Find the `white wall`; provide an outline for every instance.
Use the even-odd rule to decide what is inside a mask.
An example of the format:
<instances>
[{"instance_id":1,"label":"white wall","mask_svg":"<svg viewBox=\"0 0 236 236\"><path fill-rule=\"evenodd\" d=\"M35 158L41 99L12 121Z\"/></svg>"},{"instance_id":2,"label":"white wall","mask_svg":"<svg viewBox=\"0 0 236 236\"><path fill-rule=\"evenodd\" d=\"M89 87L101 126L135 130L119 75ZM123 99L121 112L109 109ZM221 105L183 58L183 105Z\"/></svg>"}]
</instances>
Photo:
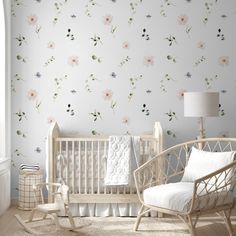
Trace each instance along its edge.
<instances>
[{"instance_id":1,"label":"white wall","mask_svg":"<svg viewBox=\"0 0 236 236\"><path fill-rule=\"evenodd\" d=\"M3 3L4 2L0 1L0 33L1 31L0 38L0 84L0 157L4 157L5 155L5 95L6 97L5 90L5 23L4 14Z\"/></svg>"},{"instance_id":2,"label":"white wall","mask_svg":"<svg viewBox=\"0 0 236 236\"><path fill-rule=\"evenodd\" d=\"M183 99L181 95L182 91L220 91L220 100L221 106L220 117L206 119L206 136L236 136L236 111L235 107L236 93L236 55L235 51L236 33L236 0L142 0L54 0L40 1L22 0L12 2L12 33L11 37L12 57L12 128L13 182L12 186L13 196L17 196L18 174L19 163L39 163L42 169L45 165L45 139L51 120L56 120L64 131L85 134L124 134L128 132L132 134L151 133L155 121L160 121L165 131L165 142L168 146L195 138L198 133L197 119L183 117ZM99 36L101 41L94 42L96 36ZM106 91L108 96L104 97Z\"/></svg>"}]
</instances>

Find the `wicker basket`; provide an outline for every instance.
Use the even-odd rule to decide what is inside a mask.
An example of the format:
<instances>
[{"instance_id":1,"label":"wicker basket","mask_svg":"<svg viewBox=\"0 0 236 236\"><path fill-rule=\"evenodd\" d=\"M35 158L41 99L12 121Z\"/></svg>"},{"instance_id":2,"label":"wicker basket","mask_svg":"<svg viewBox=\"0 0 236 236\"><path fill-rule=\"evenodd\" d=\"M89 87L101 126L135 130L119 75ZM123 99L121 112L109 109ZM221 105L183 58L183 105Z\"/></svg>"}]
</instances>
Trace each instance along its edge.
<instances>
[{"instance_id":1,"label":"wicker basket","mask_svg":"<svg viewBox=\"0 0 236 236\"><path fill-rule=\"evenodd\" d=\"M19 198L18 205L19 209L26 210L32 210L35 206L35 201L33 188L32 188L34 184L42 183L43 181L43 173L40 171L20 171L19 178ZM38 192L36 198L40 198L40 196Z\"/></svg>"}]
</instances>

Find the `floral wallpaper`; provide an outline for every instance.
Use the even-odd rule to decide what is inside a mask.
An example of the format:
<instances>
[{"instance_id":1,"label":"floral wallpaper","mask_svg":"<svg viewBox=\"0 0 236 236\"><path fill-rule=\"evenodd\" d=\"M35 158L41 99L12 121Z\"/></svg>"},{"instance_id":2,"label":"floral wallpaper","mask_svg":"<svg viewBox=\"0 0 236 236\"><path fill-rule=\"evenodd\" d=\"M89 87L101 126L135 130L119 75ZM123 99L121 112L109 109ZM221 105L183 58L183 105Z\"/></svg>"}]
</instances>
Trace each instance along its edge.
<instances>
[{"instance_id":1,"label":"floral wallpaper","mask_svg":"<svg viewBox=\"0 0 236 236\"><path fill-rule=\"evenodd\" d=\"M219 118L206 118L206 128L207 136L236 136L234 101L236 97L236 66L235 41L236 1L232 0L124 0L12 0L11 13L12 36L11 40L12 72L12 164L13 170L12 197L17 196L18 174L19 163L40 164L41 168L45 169L45 140L51 122L57 121L63 131L91 135L116 134L131 134L152 133L155 121L160 121L164 129L166 147L184 141L195 138L198 133L197 119L183 117L183 92L188 91L220 91Z\"/></svg>"}]
</instances>

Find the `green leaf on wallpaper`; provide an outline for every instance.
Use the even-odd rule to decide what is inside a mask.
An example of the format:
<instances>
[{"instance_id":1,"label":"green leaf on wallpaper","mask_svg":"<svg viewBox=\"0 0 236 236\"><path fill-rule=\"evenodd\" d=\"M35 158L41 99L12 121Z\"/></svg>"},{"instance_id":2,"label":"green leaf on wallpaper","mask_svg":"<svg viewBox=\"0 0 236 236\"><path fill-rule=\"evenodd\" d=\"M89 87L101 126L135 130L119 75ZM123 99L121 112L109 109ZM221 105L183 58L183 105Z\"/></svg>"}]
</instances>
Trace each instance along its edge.
<instances>
[{"instance_id":1,"label":"green leaf on wallpaper","mask_svg":"<svg viewBox=\"0 0 236 236\"><path fill-rule=\"evenodd\" d=\"M160 88L163 93L166 93L167 91L167 83L171 82L169 81L174 81L172 82L176 81L168 74L165 74L163 78L160 82Z\"/></svg>"},{"instance_id":2,"label":"green leaf on wallpaper","mask_svg":"<svg viewBox=\"0 0 236 236\"><path fill-rule=\"evenodd\" d=\"M16 133L17 135L22 137L25 138L26 138L26 134L19 130L17 130Z\"/></svg>"},{"instance_id":3,"label":"green leaf on wallpaper","mask_svg":"<svg viewBox=\"0 0 236 236\"><path fill-rule=\"evenodd\" d=\"M16 56L17 60L24 62L25 63L26 63L26 59L20 55L19 54Z\"/></svg>"},{"instance_id":4,"label":"green leaf on wallpaper","mask_svg":"<svg viewBox=\"0 0 236 236\"><path fill-rule=\"evenodd\" d=\"M130 84L130 89L128 97L129 101L131 100L133 96L136 89L136 83L144 77L142 75L138 75L140 76L134 77L129 78Z\"/></svg>"},{"instance_id":5,"label":"green leaf on wallpaper","mask_svg":"<svg viewBox=\"0 0 236 236\"><path fill-rule=\"evenodd\" d=\"M122 59L119 65L121 67L125 65L125 64L131 60L132 59L128 56L127 56L123 59Z\"/></svg>"},{"instance_id":6,"label":"green leaf on wallpaper","mask_svg":"<svg viewBox=\"0 0 236 236\"><path fill-rule=\"evenodd\" d=\"M111 29L110 31L113 35L117 29L117 26L111 26Z\"/></svg>"},{"instance_id":7,"label":"green leaf on wallpaper","mask_svg":"<svg viewBox=\"0 0 236 236\"><path fill-rule=\"evenodd\" d=\"M115 101L111 101L111 106L110 104L111 109L115 110L113 109L116 107L117 103Z\"/></svg>"},{"instance_id":8,"label":"green leaf on wallpaper","mask_svg":"<svg viewBox=\"0 0 236 236\"><path fill-rule=\"evenodd\" d=\"M174 62L172 63L176 63L177 62L176 57L175 57L171 55L167 55L167 58L168 60Z\"/></svg>"},{"instance_id":9,"label":"green leaf on wallpaper","mask_svg":"<svg viewBox=\"0 0 236 236\"><path fill-rule=\"evenodd\" d=\"M99 81L95 76L94 74L90 74L88 78L88 79L85 80L85 88L87 92L91 93L92 92L91 87L91 82L98 81Z\"/></svg>"},{"instance_id":10,"label":"green leaf on wallpaper","mask_svg":"<svg viewBox=\"0 0 236 236\"><path fill-rule=\"evenodd\" d=\"M19 149L15 149L14 152L14 154L18 157L24 157L24 156L20 151Z\"/></svg>"},{"instance_id":11,"label":"green leaf on wallpaper","mask_svg":"<svg viewBox=\"0 0 236 236\"><path fill-rule=\"evenodd\" d=\"M89 17L91 17L91 12L92 8L98 5L96 1L94 0L90 0L86 2L88 3L85 5L85 14Z\"/></svg>"},{"instance_id":12,"label":"green leaf on wallpaper","mask_svg":"<svg viewBox=\"0 0 236 236\"><path fill-rule=\"evenodd\" d=\"M198 59L197 59L194 65L197 66L199 65L207 59L203 56L202 56Z\"/></svg>"},{"instance_id":13,"label":"green leaf on wallpaper","mask_svg":"<svg viewBox=\"0 0 236 236\"><path fill-rule=\"evenodd\" d=\"M100 135L100 133L95 130L93 130L91 131L92 135L96 136L94 135Z\"/></svg>"},{"instance_id":14,"label":"green leaf on wallpaper","mask_svg":"<svg viewBox=\"0 0 236 236\"><path fill-rule=\"evenodd\" d=\"M101 63L102 62L101 58L97 57L96 55L92 55L92 58L93 60L99 62L97 63Z\"/></svg>"},{"instance_id":15,"label":"green leaf on wallpaper","mask_svg":"<svg viewBox=\"0 0 236 236\"><path fill-rule=\"evenodd\" d=\"M51 56L44 64L45 67L50 65L54 60L55 62L55 57L53 56Z\"/></svg>"},{"instance_id":16,"label":"green leaf on wallpaper","mask_svg":"<svg viewBox=\"0 0 236 236\"><path fill-rule=\"evenodd\" d=\"M171 136L172 138L176 138L176 134L172 131L171 130L167 130L166 132L168 136Z\"/></svg>"},{"instance_id":17,"label":"green leaf on wallpaper","mask_svg":"<svg viewBox=\"0 0 236 236\"><path fill-rule=\"evenodd\" d=\"M164 0L162 4L160 6L161 11L160 9L160 15L163 17L167 17L167 14L166 13L168 9L170 6L174 6L170 0Z\"/></svg>"},{"instance_id":18,"label":"green leaf on wallpaper","mask_svg":"<svg viewBox=\"0 0 236 236\"><path fill-rule=\"evenodd\" d=\"M212 77L206 77L204 80L205 84L207 89L211 89L213 85L214 82L220 78L218 77L220 76L216 75Z\"/></svg>"},{"instance_id":19,"label":"green leaf on wallpaper","mask_svg":"<svg viewBox=\"0 0 236 236\"><path fill-rule=\"evenodd\" d=\"M41 101L36 101L36 103L35 107L39 113L40 110L39 110L42 103Z\"/></svg>"}]
</instances>

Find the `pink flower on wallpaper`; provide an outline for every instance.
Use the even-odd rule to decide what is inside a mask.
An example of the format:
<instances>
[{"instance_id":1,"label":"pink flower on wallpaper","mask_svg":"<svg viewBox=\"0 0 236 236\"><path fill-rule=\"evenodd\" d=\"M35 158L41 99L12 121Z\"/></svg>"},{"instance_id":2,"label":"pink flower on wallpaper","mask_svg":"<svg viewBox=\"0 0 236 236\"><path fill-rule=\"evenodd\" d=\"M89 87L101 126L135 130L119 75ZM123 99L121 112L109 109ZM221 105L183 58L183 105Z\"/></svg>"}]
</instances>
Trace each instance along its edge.
<instances>
[{"instance_id":1,"label":"pink flower on wallpaper","mask_svg":"<svg viewBox=\"0 0 236 236\"><path fill-rule=\"evenodd\" d=\"M77 66L79 62L78 56L70 56L68 59L68 64L73 67L73 66Z\"/></svg>"},{"instance_id":2,"label":"pink flower on wallpaper","mask_svg":"<svg viewBox=\"0 0 236 236\"><path fill-rule=\"evenodd\" d=\"M103 17L103 21L104 25L110 25L113 19L114 18L110 15L107 15Z\"/></svg>"},{"instance_id":3,"label":"pink flower on wallpaper","mask_svg":"<svg viewBox=\"0 0 236 236\"><path fill-rule=\"evenodd\" d=\"M30 91L29 89L27 96L29 100L35 100L38 94L36 90L31 89Z\"/></svg>"},{"instance_id":4,"label":"pink flower on wallpaper","mask_svg":"<svg viewBox=\"0 0 236 236\"><path fill-rule=\"evenodd\" d=\"M197 44L197 47L200 49L205 49L205 43L203 41L199 41Z\"/></svg>"},{"instance_id":5,"label":"pink flower on wallpaper","mask_svg":"<svg viewBox=\"0 0 236 236\"><path fill-rule=\"evenodd\" d=\"M129 49L130 47L130 46L129 42L125 41L125 43L124 41L122 47L125 49Z\"/></svg>"},{"instance_id":6,"label":"pink flower on wallpaper","mask_svg":"<svg viewBox=\"0 0 236 236\"><path fill-rule=\"evenodd\" d=\"M112 90L108 89L107 89L103 92L103 96L104 100L111 100L113 95L113 94Z\"/></svg>"},{"instance_id":7,"label":"pink flower on wallpaper","mask_svg":"<svg viewBox=\"0 0 236 236\"><path fill-rule=\"evenodd\" d=\"M177 91L177 96L179 100L182 100L184 97L184 93L188 91L184 89L181 89Z\"/></svg>"},{"instance_id":8,"label":"pink flower on wallpaper","mask_svg":"<svg viewBox=\"0 0 236 236\"><path fill-rule=\"evenodd\" d=\"M39 18L35 15L31 15L29 16L28 17L28 21L29 25L35 25L37 23L38 19Z\"/></svg>"},{"instance_id":9,"label":"pink flower on wallpaper","mask_svg":"<svg viewBox=\"0 0 236 236\"><path fill-rule=\"evenodd\" d=\"M55 122L55 118L51 117L48 117L47 119L47 123L49 123L50 124Z\"/></svg>"},{"instance_id":10,"label":"pink flower on wallpaper","mask_svg":"<svg viewBox=\"0 0 236 236\"><path fill-rule=\"evenodd\" d=\"M47 47L50 49L54 49L55 47L55 43L51 41L49 43L48 41Z\"/></svg>"},{"instance_id":11,"label":"pink flower on wallpaper","mask_svg":"<svg viewBox=\"0 0 236 236\"><path fill-rule=\"evenodd\" d=\"M154 57L152 56L145 56L143 60L143 64L146 66L153 66L154 64Z\"/></svg>"},{"instance_id":12,"label":"pink flower on wallpaper","mask_svg":"<svg viewBox=\"0 0 236 236\"><path fill-rule=\"evenodd\" d=\"M185 25L188 21L188 16L186 15L180 15L179 17L178 15L177 23L178 21L179 25Z\"/></svg>"},{"instance_id":13,"label":"pink flower on wallpaper","mask_svg":"<svg viewBox=\"0 0 236 236\"><path fill-rule=\"evenodd\" d=\"M225 66L229 65L229 57L227 56L221 56L220 58L219 56L218 62L221 66Z\"/></svg>"},{"instance_id":14,"label":"pink flower on wallpaper","mask_svg":"<svg viewBox=\"0 0 236 236\"><path fill-rule=\"evenodd\" d=\"M123 117L122 119L122 123L126 125L128 125L130 121L129 118L130 117Z\"/></svg>"}]
</instances>

